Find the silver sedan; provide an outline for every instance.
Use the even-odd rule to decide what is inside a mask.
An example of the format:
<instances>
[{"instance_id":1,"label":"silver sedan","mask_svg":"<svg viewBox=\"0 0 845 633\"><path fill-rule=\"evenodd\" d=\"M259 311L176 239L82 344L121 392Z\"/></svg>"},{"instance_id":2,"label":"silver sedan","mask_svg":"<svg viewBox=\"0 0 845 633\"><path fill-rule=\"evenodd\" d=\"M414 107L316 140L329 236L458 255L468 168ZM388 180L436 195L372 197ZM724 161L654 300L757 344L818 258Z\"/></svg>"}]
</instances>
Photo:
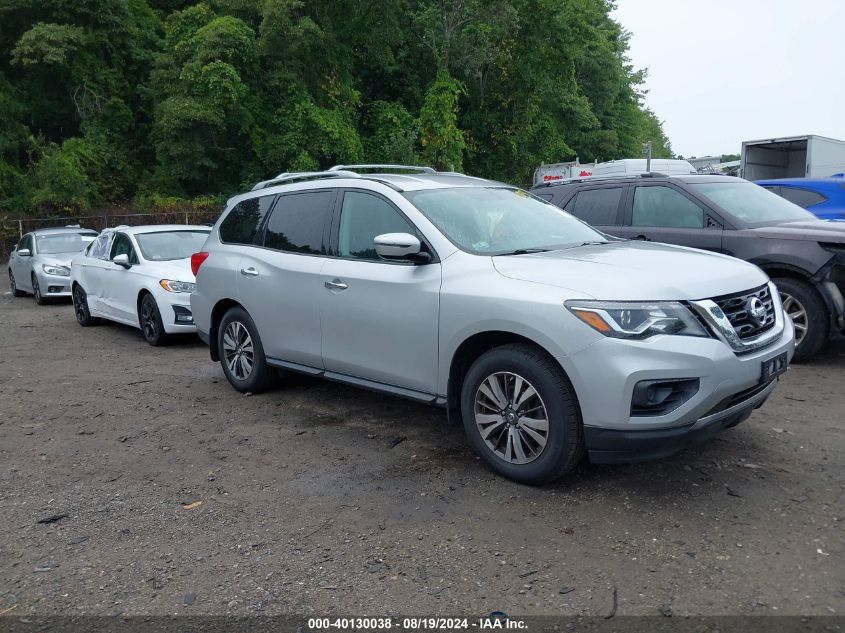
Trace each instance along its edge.
<instances>
[{"instance_id":1,"label":"silver sedan","mask_svg":"<svg viewBox=\"0 0 845 633\"><path fill-rule=\"evenodd\" d=\"M23 236L10 255L8 270L11 291L14 296L19 297L29 293L33 295L39 305L43 305L49 298L71 297L70 280L70 260L96 238L98 232L88 229L66 227L36 230Z\"/></svg>"}]
</instances>

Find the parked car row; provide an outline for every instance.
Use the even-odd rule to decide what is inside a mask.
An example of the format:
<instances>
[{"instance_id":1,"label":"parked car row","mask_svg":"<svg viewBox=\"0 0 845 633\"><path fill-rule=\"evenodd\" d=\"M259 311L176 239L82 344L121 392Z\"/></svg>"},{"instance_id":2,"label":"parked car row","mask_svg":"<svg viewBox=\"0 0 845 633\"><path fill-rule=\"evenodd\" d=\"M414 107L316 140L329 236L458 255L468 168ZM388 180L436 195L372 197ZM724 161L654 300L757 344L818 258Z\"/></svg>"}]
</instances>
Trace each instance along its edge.
<instances>
[{"instance_id":1,"label":"parked car row","mask_svg":"<svg viewBox=\"0 0 845 633\"><path fill-rule=\"evenodd\" d=\"M709 250L725 251L733 233L754 232L765 204L788 203L751 184L750 201L739 203L748 190L720 190L741 180L688 176L591 180L602 198L582 207L580 182L527 192L502 183L419 167L364 165L306 174L283 174L231 199L213 227L122 227L104 232L72 260L69 273L77 318L83 326L103 317L140 327L150 344L191 318L197 331L235 390L254 393L266 389L285 372L299 372L445 407L449 418L462 423L472 446L498 474L533 485L557 478L573 468L586 453L593 462L627 462L664 456L743 421L768 398L794 354L797 319L780 297L796 296L773 282L762 268L723 253L671 245L671 227L636 225L646 239L626 239L631 217L681 217L679 235L706 228L719 236ZM832 234L814 247L832 257L808 287L814 292L838 283L845 255L828 246L842 237ZM792 230L774 228L762 238L776 250ZM807 212L791 206L779 210L784 224ZM600 216L614 221L588 225Z\"/></svg>"}]
</instances>

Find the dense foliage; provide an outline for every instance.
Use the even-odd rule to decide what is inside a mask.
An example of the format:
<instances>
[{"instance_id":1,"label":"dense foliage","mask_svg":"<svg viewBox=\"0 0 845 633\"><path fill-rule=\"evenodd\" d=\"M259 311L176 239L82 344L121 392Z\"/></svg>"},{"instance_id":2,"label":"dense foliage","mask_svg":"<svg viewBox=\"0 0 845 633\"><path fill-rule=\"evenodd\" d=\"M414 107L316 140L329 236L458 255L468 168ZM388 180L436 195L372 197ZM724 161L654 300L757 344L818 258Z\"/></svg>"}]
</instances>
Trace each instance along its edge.
<instances>
[{"instance_id":1,"label":"dense foliage","mask_svg":"<svg viewBox=\"0 0 845 633\"><path fill-rule=\"evenodd\" d=\"M232 193L280 171L315 169L346 162L418 162L517 183L526 183L539 163L640 156L642 141L654 140L655 156L672 155L658 119L640 103L643 76L626 61L627 35L609 16L612 0L127 0L0 0L0 209L15 213L84 211L98 206L135 200L136 204Z\"/></svg>"}]
</instances>

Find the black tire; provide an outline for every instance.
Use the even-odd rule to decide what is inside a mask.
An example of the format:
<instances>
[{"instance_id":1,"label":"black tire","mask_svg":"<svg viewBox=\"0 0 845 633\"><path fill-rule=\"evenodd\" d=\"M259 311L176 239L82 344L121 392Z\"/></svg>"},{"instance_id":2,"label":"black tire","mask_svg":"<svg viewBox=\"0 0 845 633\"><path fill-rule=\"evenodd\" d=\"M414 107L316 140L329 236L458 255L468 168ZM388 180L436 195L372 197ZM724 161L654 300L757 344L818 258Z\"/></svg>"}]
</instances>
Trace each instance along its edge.
<instances>
[{"instance_id":1,"label":"black tire","mask_svg":"<svg viewBox=\"0 0 845 633\"><path fill-rule=\"evenodd\" d=\"M33 295L37 304L40 306L47 304L47 299L45 299L41 292L40 286L37 279L37 276L33 273L31 277L33 291Z\"/></svg>"},{"instance_id":2,"label":"black tire","mask_svg":"<svg viewBox=\"0 0 845 633\"><path fill-rule=\"evenodd\" d=\"M509 344L489 350L475 361L465 377L461 391L461 411L466 434L474 449L497 474L521 483L537 485L555 480L575 467L584 454L583 431L579 407L573 387L558 363L541 349L529 344ZM547 422L545 445L532 460L525 463L513 463L494 451L482 437L480 429L476 422L476 398L484 382L495 375L519 376L535 390L543 407ZM518 423L526 419L516 410L505 409L515 415L511 417L512 425L498 437L504 438L513 425L513 433L526 438L524 428ZM493 414L504 421L508 415Z\"/></svg>"},{"instance_id":3,"label":"black tire","mask_svg":"<svg viewBox=\"0 0 845 633\"><path fill-rule=\"evenodd\" d=\"M829 338L829 313L822 299L813 287L808 283L790 278L777 278L772 280L779 290L787 315L793 320L793 324L796 328L796 347L793 361L800 362L808 359L815 355ZM805 328L801 335L801 326Z\"/></svg>"},{"instance_id":4,"label":"black tire","mask_svg":"<svg viewBox=\"0 0 845 633\"><path fill-rule=\"evenodd\" d=\"M152 295L146 293L141 302L139 317L139 323L143 336L147 343L153 346L161 346L166 344L169 338L164 329L163 322L156 302Z\"/></svg>"},{"instance_id":5,"label":"black tire","mask_svg":"<svg viewBox=\"0 0 845 633\"><path fill-rule=\"evenodd\" d=\"M78 322L82 327L87 327L99 324L101 319L91 316L87 300L87 295L82 287L78 284L73 287L72 294L73 303L75 315Z\"/></svg>"},{"instance_id":6,"label":"black tire","mask_svg":"<svg viewBox=\"0 0 845 633\"><path fill-rule=\"evenodd\" d=\"M11 270L8 271L9 275L10 287L11 292L14 297L23 297L26 293L22 291L17 288L15 279L13 274Z\"/></svg>"},{"instance_id":7,"label":"black tire","mask_svg":"<svg viewBox=\"0 0 845 633\"><path fill-rule=\"evenodd\" d=\"M240 392L258 393L267 390L279 376L275 371L267 365L262 343L254 322L246 311L239 306L230 308L224 315L218 328L217 345L220 362L225 375L232 386Z\"/></svg>"}]
</instances>

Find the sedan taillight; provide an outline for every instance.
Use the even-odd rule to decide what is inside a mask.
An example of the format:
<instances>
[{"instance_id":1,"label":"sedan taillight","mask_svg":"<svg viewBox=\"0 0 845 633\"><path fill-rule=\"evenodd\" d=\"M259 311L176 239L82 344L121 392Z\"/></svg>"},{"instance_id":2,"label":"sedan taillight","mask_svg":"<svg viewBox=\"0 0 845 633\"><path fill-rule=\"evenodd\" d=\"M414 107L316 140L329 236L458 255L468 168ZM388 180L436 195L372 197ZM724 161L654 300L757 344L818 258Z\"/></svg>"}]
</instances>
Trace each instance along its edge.
<instances>
[{"instance_id":1,"label":"sedan taillight","mask_svg":"<svg viewBox=\"0 0 845 633\"><path fill-rule=\"evenodd\" d=\"M204 261L208 258L210 253L202 251L204 252L198 252L191 255L191 269L194 276L196 276L200 267Z\"/></svg>"}]
</instances>

